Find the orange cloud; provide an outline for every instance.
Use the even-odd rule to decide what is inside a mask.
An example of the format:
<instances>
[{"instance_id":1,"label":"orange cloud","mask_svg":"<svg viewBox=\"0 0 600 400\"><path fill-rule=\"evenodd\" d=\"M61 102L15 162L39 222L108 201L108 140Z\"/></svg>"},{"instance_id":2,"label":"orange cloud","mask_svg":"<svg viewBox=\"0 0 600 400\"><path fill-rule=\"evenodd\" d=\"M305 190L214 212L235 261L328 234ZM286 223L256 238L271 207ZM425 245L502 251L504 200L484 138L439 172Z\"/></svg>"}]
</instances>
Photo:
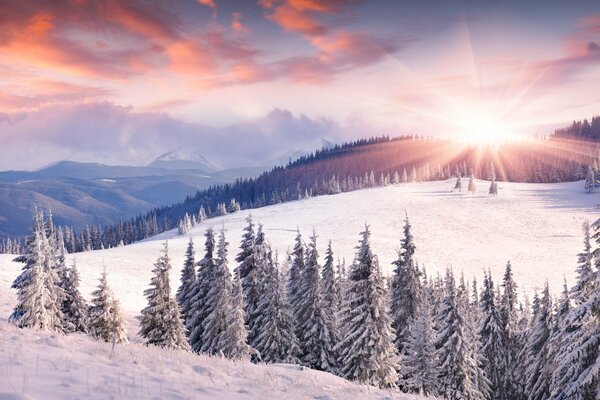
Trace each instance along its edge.
<instances>
[{"instance_id":1,"label":"orange cloud","mask_svg":"<svg viewBox=\"0 0 600 400\"><path fill-rule=\"evenodd\" d=\"M242 13L240 12L233 12L232 17L231 27L234 31L241 32L246 32L247 30L246 26L242 23Z\"/></svg>"},{"instance_id":2,"label":"orange cloud","mask_svg":"<svg viewBox=\"0 0 600 400\"><path fill-rule=\"evenodd\" d=\"M211 8L216 9L216 5L214 1L215 0L198 0L198 3L202 5L207 6Z\"/></svg>"}]
</instances>

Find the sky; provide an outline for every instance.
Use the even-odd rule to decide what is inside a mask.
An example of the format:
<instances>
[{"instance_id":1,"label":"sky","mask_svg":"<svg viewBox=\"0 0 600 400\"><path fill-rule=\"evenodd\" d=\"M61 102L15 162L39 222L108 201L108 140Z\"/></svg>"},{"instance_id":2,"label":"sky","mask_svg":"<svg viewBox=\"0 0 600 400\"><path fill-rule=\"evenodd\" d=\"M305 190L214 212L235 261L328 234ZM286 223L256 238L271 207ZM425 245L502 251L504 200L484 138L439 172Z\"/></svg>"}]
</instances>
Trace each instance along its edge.
<instances>
[{"instance_id":1,"label":"sky","mask_svg":"<svg viewBox=\"0 0 600 400\"><path fill-rule=\"evenodd\" d=\"M420 1L390 0L201 0L159 1L75 0L37 1L0 1L0 169L34 169L62 159L142 166L168 150L189 147L229 167L241 166L223 156L232 150L248 165L293 150L318 146L321 139L340 141L377 134L474 135L509 137L524 134L549 134L555 127L598 114L600 97L600 1L578 1L424 0Z\"/></svg>"}]
</instances>

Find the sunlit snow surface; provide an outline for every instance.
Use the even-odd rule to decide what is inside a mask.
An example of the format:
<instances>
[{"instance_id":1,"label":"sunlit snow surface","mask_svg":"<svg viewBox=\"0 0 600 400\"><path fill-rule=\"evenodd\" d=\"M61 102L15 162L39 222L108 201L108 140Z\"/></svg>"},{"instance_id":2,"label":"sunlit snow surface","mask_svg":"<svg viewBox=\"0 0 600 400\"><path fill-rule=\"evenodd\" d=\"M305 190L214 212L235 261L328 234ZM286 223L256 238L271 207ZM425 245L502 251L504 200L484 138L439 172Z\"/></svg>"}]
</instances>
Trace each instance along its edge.
<instances>
[{"instance_id":1,"label":"sunlit snow surface","mask_svg":"<svg viewBox=\"0 0 600 400\"><path fill-rule=\"evenodd\" d=\"M417 258L430 274L442 273L449 266L470 280L474 276L481 279L483 269L489 268L497 279L501 277L506 261L511 259L517 281L530 295L548 279L553 290L558 292L565 277L571 284L582 241L581 226L586 218L593 221L600 216L596 204L600 202L600 195L584 193L582 182L558 184L535 184L499 183L499 197L490 197L487 193L489 182L477 181L477 194L451 192L454 181L406 184L320 197L252 210L254 219L263 223L267 237L283 259L287 249L292 247L298 226L307 240L314 226L319 237L319 248L322 256L328 239L332 239L335 255L351 263L359 233L367 222L372 230L372 248L378 256L384 272L390 273L402 233L405 210L410 218L417 247ZM258 396L300 398L346 398L367 397L367 390L326 374L309 371L297 371L275 366L254 368L248 364L237 364L191 355L147 349L137 344L117 348L109 360L110 346L93 342L83 336L55 337L15 329L4 322L15 301L14 292L8 288L22 266L11 262L12 256L0 254L0 398L50 398L89 397L94 398L254 398ZM76 258L82 279L82 292L89 297L103 268L109 272L109 282L121 302L128 319L131 338L136 342L137 323L134 318L144 305L143 290L147 287L154 262L159 255L164 239L168 238L173 267L173 282L178 283L180 270L189 236L181 237L172 231L136 244L120 248L69 255L69 262ZM230 246L230 265L232 269L248 210L206 221L191 232L196 245L197 260L201 255L206 227L225 228ZM383 398L389 393L370 389L373 398ZM2 393L25 393L26 397L11 397Z\"/></svg>"}]
</instances>

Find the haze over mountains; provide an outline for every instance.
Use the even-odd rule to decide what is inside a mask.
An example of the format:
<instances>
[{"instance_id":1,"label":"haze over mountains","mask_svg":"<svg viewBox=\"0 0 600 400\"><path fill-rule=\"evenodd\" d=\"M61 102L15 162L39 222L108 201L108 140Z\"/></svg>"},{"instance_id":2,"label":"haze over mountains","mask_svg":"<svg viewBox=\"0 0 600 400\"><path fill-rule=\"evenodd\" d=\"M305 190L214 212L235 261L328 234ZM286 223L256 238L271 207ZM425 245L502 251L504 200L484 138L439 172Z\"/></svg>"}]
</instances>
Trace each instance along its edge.
<instances>
[{"instance_id":1,"label":"haze over mountains","mask_svg":"<svg viewBox=\"0 0 600 400\"><path fill-rule=\"evenodd\" d=\"M242 178L255 176L276 165L284 164L307 154L309 150L296 150L267 159L257 165L240 165L235 168L225 169L204 155L190 148L180 148L162 154L147 166L129 166L63 161L35 171L0 171L0 238L22 236L28 234L32 211L35 206L51 210L57 224L74 225L77 229L87 225L103 225L134 216L156 207L181 201L198 190Z\"/></svg>"}]
</instances>

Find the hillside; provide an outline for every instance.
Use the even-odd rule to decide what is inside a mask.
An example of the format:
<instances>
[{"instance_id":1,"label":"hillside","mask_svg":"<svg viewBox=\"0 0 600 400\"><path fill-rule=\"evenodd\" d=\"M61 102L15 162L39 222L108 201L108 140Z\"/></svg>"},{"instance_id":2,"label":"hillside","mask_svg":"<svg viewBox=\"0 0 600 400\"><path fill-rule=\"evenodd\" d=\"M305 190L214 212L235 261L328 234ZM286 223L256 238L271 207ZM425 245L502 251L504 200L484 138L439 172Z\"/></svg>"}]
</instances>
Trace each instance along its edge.
<instances>
[{"instance_id":1,"label":"hillside","mask_svg":"<svg viewBox=\"0 0 600 400\"><path fill-rule=\"evenodd\" d=\"M477 181L477 194L451 192L454 181L443 181L389 186L301 200L252 210L253 219L264 224L266 236L283 260L287 249L291 247L298 227L307 239L314 226L319 237L319 252L323 256L328 239L332 240L335 257L351 262L360 231L366 222L371 226L373 248L385 273L391 272L402 231L404 211L410 216L417 248L416 259L431 274L442 273L448 267L464 272L466 279L481 278L483 269L490 269L493 276L500 278L507 260L511 260L516 280L530 295L548 279L555 293L561 288L563 277L572 283L578 254L582 245L581 223L587 218L592 221L600 216L600 210L595 207L600 200L597 194L588 194L583 191L581 182L549 184L500 183L498 198L487 195L488 182ZM173 230L129 246L69 255L69 261L76 259L81 273L82 293L90 293L95 286L101 270L105 267L109 274L109 280L130 318L135 317L144 304L142 293L150 280L150 272L165 239L169 240L170 253L174 267L173 278L177 282L189 236L178 236ZM197 255L201 256L205 229L210 226L218 229L225 226L231 257L236 254L248 211L243 211L209 219L192 230ZM0 298L10 304L14 295L8 288L20 269L20 264L10 262L11 255L0 255Z\"/></svg>"},{"instance_id":2,"label":"hillside","mask_svg":"<svg viewBox=\"0 0 600 400\"><path fill-rule=\"evenodd\" d=\"M0 345L0 400L10 400L131 399L278 399L284 397L289 400L306 399L328 399L417 400L417 397L354 384L327 373L286 365L254 365L248 362L236 362L178 351L170 351L138 344L119 345L111 352L111 344L94 341L83 335L76 334L64 336L19 329L5 322L0 321L0 335L3 339Z\"/></svg>"}]
</instances>

